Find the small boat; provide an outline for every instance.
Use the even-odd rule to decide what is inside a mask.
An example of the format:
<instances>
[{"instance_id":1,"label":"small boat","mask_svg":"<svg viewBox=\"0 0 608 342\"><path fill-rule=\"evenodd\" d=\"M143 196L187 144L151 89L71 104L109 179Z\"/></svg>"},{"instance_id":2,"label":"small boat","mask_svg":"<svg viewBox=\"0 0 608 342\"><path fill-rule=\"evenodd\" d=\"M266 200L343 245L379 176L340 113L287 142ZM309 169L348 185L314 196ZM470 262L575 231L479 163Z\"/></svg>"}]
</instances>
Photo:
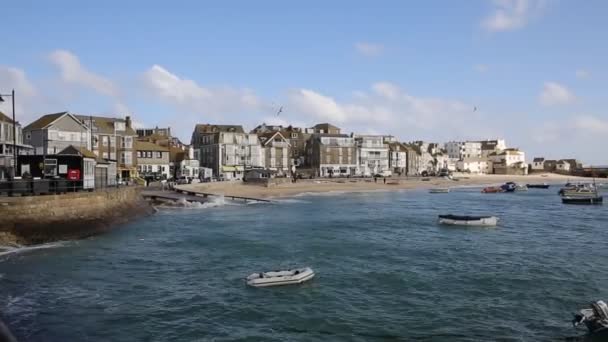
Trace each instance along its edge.
<instances>
[{"instance_id":1,"label":"small boat","mask_svg":"<svg viewBox=\"0 0 608 342\"><path fill-rule=\"evenodd\" d=\"M247 282L247 285L255 287L265 287L286 285L299 284L312 279L315 275L314 271L309 266L304 268L301 268L283 271L277 271L254 273L250 275L246 278Z\"/></svg>"},{"instance_id":2,"label":"small boat","mask_svg":"<svg viewBox=\"0 0 608 342\"><path fill-rule=\"evenodd\" d=\"M519 184L517 184L514 190L514 191L519 192L524 191L528 191L528 189L527 185Z\"/></svg>"},{"instance_id":3,"label":"small boat","mask_svg":"<svg viewBox=\"0 0 608 342\"><path fill-rule=\"evenodd\" d=\"M578 313L574 314L574 318L572 321L573 326L576 328L584 323L588 330L590 334L595 334L601 332L606 331L608 327L608 306L605 302L600 300L590 304L590 308L581 309Z\"/></svg>"},{"instance_id":4,"label":"small boat","mask_svg":"<svg viewBox=\"0 0 608 342\"><path fill-rule=\"evenodd\" d=\"M562 203L567 204L580 204L584 205L589 204L594 205L598 205L603 203L603 196L569 196L565 195L567 196L562 196Z\"/></svg>"},{"instance_id":5,"label":"small boat","mask_svg":"<svg viewBox=\"0 0 608 342\"><path fill-rule=\"evenodd\" d=\"M452 225L475 226L497 226L498 218L494 216L472 216L450 215L439 215L439 224Z\"/></svg>"},{"instance_id":6,"label":"small boat","mask_svg":"<svg viewBox=\"0 0 608 342\"><path fill-rule=\"evenodd\" d=\"M547 189L551 186L549 184L545 183L541 184L527 184L527 187L530 189L534 188L537 189Z\"/></svg>"},{"instance_id":7,"label":"small boat","mask_svg":"<svg viewBox=\"0 0 608 342\"><path fill-rule=\"evenodd\" d=\"M504 184L500 187L506 192L514 192L517 186L516 183L512 182L508 182Z\"/></svg>"},{"instance_id":8,"label":"small boat","mask_svg":"<svg viewBox=\"0 0 608 342\"><path fill-rule=\"evenodd\" d=\"M487 188L483 188L481 192L484 193L497 193L504 192L504 190L500 187L485 187Z\"/></svg>"},{"instance_id":9,"label":"small boat","mask_svg":"<svg viewBox=\"0 0 608 342\"><path fill-rule=\"evenodd\" d=\"M434 188L429 190L429 193L449 193L450 191L450 189L448 188Z\"/></svg>"}]
</instances>

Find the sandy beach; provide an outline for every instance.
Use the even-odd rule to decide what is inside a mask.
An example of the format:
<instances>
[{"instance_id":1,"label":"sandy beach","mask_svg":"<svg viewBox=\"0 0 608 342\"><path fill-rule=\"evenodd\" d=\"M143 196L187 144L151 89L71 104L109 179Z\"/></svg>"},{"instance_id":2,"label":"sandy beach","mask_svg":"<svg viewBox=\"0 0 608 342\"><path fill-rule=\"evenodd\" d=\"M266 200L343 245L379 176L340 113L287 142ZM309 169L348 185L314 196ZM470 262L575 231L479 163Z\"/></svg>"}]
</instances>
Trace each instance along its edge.
<instances>
[{"instance_id":1,"label":"sandy beach","mask_svg":"<svg viewBox=\"0 0 608 342\"><path fill-rule=\"evenodd\" d=\"M267 187L260 185L249 184L238 181L230 182L218 182L183 185L177 186L181 189L221 195L247 197L268 199L290 197L302 194L332 192L354 192L383 191L445 187L481 186L498 185L510 181L523 184L539 183L558 184L563 184L569 181L592 181L588 178L576 177L553 174L535 174L524 176L502 175L455 175L458 181L435 177L430 177L428 181L423 181L421 177L397 178L393 177L386 178L386 185L381 178L376 184L373 179L349 179L345 178L300 180L296 183L290 183Z\"/></svg>"}]
</instances>

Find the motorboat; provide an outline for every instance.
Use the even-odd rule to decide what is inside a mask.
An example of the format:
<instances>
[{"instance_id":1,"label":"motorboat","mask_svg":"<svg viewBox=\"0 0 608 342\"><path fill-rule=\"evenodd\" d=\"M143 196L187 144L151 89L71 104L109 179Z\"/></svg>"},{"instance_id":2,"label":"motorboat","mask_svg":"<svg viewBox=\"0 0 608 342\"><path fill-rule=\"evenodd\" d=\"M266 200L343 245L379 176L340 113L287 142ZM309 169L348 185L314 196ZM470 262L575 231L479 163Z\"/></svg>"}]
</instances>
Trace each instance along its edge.
<instances>
[{"instance_id":1,"label":"motorboat","mask_svg":"<svg viewBox=\"0 0 608 342\"><path fill-rule=\"evenodd\" d=\"M497 226L498 218L494 216L473 216L451 215L439 215L439 224L451 225L474 226Z\"/></svg>"},{"instance_id":2,"label":"motorboat","mask_svg":"<svg viewBox=\"0 0 608 342\"><path fill-rule=\"evenodd\" d=\"M492 187L487 187L483 188L481 192L484 193L497 193L504 192L504 190L500 187L494 187L490 186Z\"/></svg>"},{"instance_id":3,"label":"motorboat","mask_svg":"<svg viewBox=\"0 0 608 342\"><path fill-rule=\"evenodd\" d=\"M576 328L584 324L588 328L589 333L594 334L608 330L608 305L603 301L599 300L590 304L590 308L586 308L579 310L579 312L575 313L572 322L573 326Z\"/></svg>"},{"instance_id":4,"label":"motorboat","mask_svg":"<svg viewBox=\"0 0 608 342\"><path fill-rule=\"evenodd\" d=\"M253 273L246 278L247 282L247 285L255 287L265 287L286 285L299 284L312 279L315 275L314 271L309 267L293 269L282 271L276 271Z\"/></svg>"},{"instance_id":5,"label":"motorboat","mask_svg":"<svg viewBox=\"0 0 608 342\"><path fill-rule=\"evenodd\" d=\"M514 191L519 192L524 191L528 191L528 189L527 185L519 184L517 184Z\"/></svg>"},{"instance_id":6,"label":"motorboat","mask_svg":"<svg viewBox=\"0 0 608 342\"><path fill-rule=\"evenodd\" d=\"M502 189L506 192L513 192L516 190L517 184L513 182L507 182L501 186L501 190Z\"/></svg>"},{"instance_id":7,"label":"motorboat","mask_svg":"<svg viewBox=\"0 0 608 342\"><path fill-rule=\"evenodd\" d=\"M429 193L449 193L450 191L450 189L448 188L434 188L429 190Z\"/></svg>"},{"instance_id":8,"label":"motorboat","mask_svg":"<svg viewBox=\"0 0 608 342\"><path fill-rule=\"evenodd\" d=\"M549 184L545 183L541 184L527 184L527 187L530 189L534 188L537 189L547 189L551 186Z\"/></svg>"}]
</instances>

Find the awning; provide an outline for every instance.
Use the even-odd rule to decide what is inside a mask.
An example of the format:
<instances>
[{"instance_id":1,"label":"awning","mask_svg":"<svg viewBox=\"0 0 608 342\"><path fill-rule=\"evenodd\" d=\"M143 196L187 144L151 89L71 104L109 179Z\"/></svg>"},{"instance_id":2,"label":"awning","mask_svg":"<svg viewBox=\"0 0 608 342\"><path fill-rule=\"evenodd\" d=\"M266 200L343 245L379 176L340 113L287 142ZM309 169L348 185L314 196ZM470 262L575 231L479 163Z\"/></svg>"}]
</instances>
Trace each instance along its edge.
<instances>
[{"instance_id":1,"label":"awning","mask_svg":"<svg viewBox=\"0 0 608 342\"><path fill-rule=\"evenodd\" d=\"M222 166L222 172L232 172L236 171L236 168L233 166Z\"/></svg>"}]
</instances>

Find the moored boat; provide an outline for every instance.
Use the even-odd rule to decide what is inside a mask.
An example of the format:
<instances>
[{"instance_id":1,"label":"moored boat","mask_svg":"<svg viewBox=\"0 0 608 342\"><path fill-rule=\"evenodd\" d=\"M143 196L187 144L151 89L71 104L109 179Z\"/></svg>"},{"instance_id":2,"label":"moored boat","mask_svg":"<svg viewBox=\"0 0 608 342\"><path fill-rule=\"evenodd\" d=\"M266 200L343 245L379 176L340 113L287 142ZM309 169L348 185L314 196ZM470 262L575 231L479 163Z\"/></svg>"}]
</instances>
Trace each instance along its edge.
<instances>
[{"instance_id":1,"label":"moored boat","mask_svg":"<svg viewBox=\"0 0 608 342\"><path fill-rule=\"evenodd\" d=\"M528 187L525 185L521 184L517 184L514 191L518 192L523 191L528 191Z\"/></svg>"},{"instance_id":2,"label":"moored boat","mask_svg":"<svg viewBox=\"0 0 608 342\"><path fill-rule=\"evenodd\" d=\"M429 193L449 193L450 191L450 189L448 188L434 188L429 190Z\"/></svg>"},{"instance_id":3,"label":"moored boat","mask_svg":"<svg viewBox=\"0 0 608 342\"><path fill-rule=\"evenodd\" d=\"M497 226L498 218L494 216L474 216L452 215L439 215L439 224L451 225L474 226Z\"/></svg>"},{"instance_id":4,"label":"moored boat","mask_svg":"<svg viewBox=\"0 0 608 342\"><path fill-rule=\"evenodd\" d=\"M517 184L513 182L508 182L504 184L500 187L506 192L513 192L516 190Z\"/></svg>"},{"instance_id":5,"label":"moored boat","mask_svg":"<svg viewBox=\"0 0 608 342\"><path fill-rule=\"evenodd\" d=\"M572 323L575 328L581 325L581 324L585 324L590 334L596 334L600 332L605 332L608 328L608 306L605 302L600 300L590 304L590 308L581 309L578 313L574 314L574 318L572 321Z\"/></svg>"},{"instance_id":6,"label":"moored boat","mask_svg":"<svg viewBox=\"0 0 608 342\"><path fill-rule=\"evenodd\" d=\"M265 287L286 285L299 284L312 279L315 275L314 271L309 266L304 268L300 268L282 271L277 271L254 273L247 277L247 285L255 287Z\"/></svg>"},{"instance_id":7,"label":"moored boat","mask_svg":"<svg viewBox=\"0 0 608 342\"><path fill-rule=\"evenodd\" d=\"M500 187L494 187L490 186L492 187L487 187L483 188L481 192L484 193L497 193L504 192L504 190Z\"/></svg>"},{"instance_id":8,"label":"moored boat","mask_svg":"<svg viewBox=\"0 0 608 342\"><path fill-rule=\"evenodd\" d=\"M527 187L530 189L534 188L537 189L547 189L551 186L549 184L545 183L541 184L527 184Z\"/></svg>"}]
</instances>

